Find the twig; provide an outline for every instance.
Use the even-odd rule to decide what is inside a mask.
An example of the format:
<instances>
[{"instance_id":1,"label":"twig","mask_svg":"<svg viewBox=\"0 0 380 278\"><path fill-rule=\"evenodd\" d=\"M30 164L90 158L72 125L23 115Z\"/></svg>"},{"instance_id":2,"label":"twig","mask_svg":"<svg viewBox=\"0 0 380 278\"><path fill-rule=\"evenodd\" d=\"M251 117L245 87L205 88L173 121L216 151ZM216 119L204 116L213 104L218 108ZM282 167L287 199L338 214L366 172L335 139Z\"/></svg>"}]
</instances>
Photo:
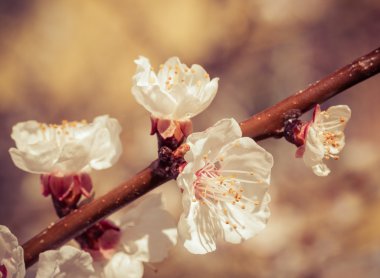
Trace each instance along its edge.
<instances>
[{"instance_id":1,"label":"twig","mask_svg":"<svg viewBox=\"0 0 380 278\"><path fill-rule=\"evenodd\" d=\"M84 230L105 217L135 200L146 193L169 180L169 178L165 178L154 174L156 168L158 163L155 160L151 165L137 174L129 180L123 183L105 195L97 199L75 211L50 226L27 242L23 245L26 267L30 266L36 262L40 253L58 247L79 234ZM303 113L307 111L317 103L321 103L350 87L380 72L380 47L370 53L356 60L348 65L308 87L308 88L293 95L273 106L257 114L240 124L244 136L248 136L258 140L275 136L281 136L284 120L288 111L292 109L297 109Z\"/></svg>"},{"instance_id":2,"label":"twig","mask_svg":"<svg viewBox=\"0 0 380 278\"><path fill-rule=\"evenodd\" d=\"M378 48L368 54L359 58L351 63L320 80L312 84L307 88L298 92L282 101L242 122L240 125L244 135L254 138L256 141L270 137L277 137L281 136L284 122L287 112L293 109L299 110L300 112L304 113L311 109L316 104L321 103L329 99L347 89L380 72L380 48Z\"/></svg>"}]
</instances>

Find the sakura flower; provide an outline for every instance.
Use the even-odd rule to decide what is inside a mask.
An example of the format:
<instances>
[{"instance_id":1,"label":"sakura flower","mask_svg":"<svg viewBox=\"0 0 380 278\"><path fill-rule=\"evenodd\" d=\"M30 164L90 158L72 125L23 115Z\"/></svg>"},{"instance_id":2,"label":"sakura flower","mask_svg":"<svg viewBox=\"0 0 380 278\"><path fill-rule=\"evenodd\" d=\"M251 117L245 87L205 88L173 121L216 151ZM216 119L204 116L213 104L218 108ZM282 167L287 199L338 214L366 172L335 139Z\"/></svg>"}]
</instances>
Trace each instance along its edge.
<instances>
[{"instance_id":1,"label":"sakura flower","mask_svg":"<svg viewBox=\"0 0 380 278\"><path fill-rule=\"evenodd\" d=\"M14 236L6 226L0 225L0 277L5 278L21 278L25 276L25 270L23 250L21 246L19 246L17 238Z\"/></svg>"},{"instance_id":2,"label":"sakura flower","mask_svg":"<svg viewBox=\"0 0 380 278\"><path fill-rule=\"evenodd\" d=\"M119 137L121 128L117 120L104 115L95 118L93 122L88 125L85 121L79 122L71 122L63 121L61 125L39 123L35 121L27 121L16 124L13 128L11 136L15 141L16 147L9 150L12 159L16 166L25 171L32 173L45 174L49 174L53 173L59 176L80 172L87 172L92 169L99 170L111 167L118 159L121 153L121 143Z\"/></svg>"},{"instance_id":3,"label":"sakura flower","mask_svg":"<svg viewBox=\"0 0 380 278\"><path fill-rule=\"evenodd\" d=\"M92 278L96 277L93 265L91 256L86 252L70 246L64 246L57 250L52 250L46 251L40 254L39 258L38 267L36 278L63 278L67 277L74 278L80 278L87 277Z\"/></svg>"},{"instance_id":4,"label":"sakura flower","mask_svg":"<svg viewBox=\"0 0 380 278\"><path fill-rule=\"evenodd\" d=\"M189 68L180 62L179 58L175 57L170 58L161 66L157 74L153 70L152 66L147 58L140 56L135 62L137 65L136 73L133 78L133 82L132 93L135 97L138 103L150 112L154 118L185 121L198 114L208 107L216 94L218 86L218 78L211 79L206 71L199 65L193 65Z\"/></svg>"},{"instance_id":5,"label":"sakura flower","mask_svg":"<svg viewBox=\"0 0 380 278\"><path fill-rule=\"evenodd\" d=\"M93 256L94 260L94 266L100 277L108 278L129 277L135 278L142 277L144 269L143 263L150 263L162 261L167 256L169 248L175 245L177 240L177 230L174 222L169 213L164 210L161 195L153 194L145 197L139 204L128 211L119 221L114 224L107 220L103 220L91 228L77 239L81 246Z\"/></svg>"},{"instance_id":6,"label":"sakura flower","mask_svg":"<svg viewBox=\"0 0 380 278\"><path fill-rule=\"evenodd\" d=\"M185 155L185 159L188 163L179 175L177 180L178 184L183 191L183 203L184 211L179 221L178 232L184 240L184 245L191 253L202 254L216 250L216 239L219 237L231 243L239 243L255 235L265 228L268 219L270 215L268 204L271 198L267 192L270 180L270 174L273 163L273 158L270 154L254 142L251 138L243 137L238 123L232 119L223 119L204 132L194 133L187 138L187 143L190 147L190 151Z\"/></svg>"},{"instance_id":7,"label":"sakura flower","mask_svg":"<svg viewBox=\"0 0 380 278\"><path fill-rule=\"evenodd\" d=\"M96 118L89 125L86 121L76 122L63 121L61 125L39 123L35 121L20 122L14 126L11 136L15 141L16 147L9 150L12 159L16 166L27 172L41 174L42 191L44 196L52 195L57 214L61 217L65 215L75 208L81 196L90 197L92 186L91 178L87 173L92 169L99 170L111 167L120 157L122 147L119 136L121 128L117 120L105 115Z\"/></svg>"},{"instance_id":8,"label":"sakura flower","mask_svg":"<svg viewBox=\"0 0 380 278\"><path fill-rule=\"evenodd\" d=\"M343 132L346 125L351 116L351 111L349 107L345 105L332 106L325 111L321 111L320 106L316 105L314 112L312 121L306 125L304 132L305 144L299 147L296 154L297 157L302 157L306 165L312 168L313 172L318 176L326 176L330 173L330 169L323 163L323 159L329 159L331 158L335 160L339 159L338 155L345 145L345 137Z\"/></svg>"}]
</instances>

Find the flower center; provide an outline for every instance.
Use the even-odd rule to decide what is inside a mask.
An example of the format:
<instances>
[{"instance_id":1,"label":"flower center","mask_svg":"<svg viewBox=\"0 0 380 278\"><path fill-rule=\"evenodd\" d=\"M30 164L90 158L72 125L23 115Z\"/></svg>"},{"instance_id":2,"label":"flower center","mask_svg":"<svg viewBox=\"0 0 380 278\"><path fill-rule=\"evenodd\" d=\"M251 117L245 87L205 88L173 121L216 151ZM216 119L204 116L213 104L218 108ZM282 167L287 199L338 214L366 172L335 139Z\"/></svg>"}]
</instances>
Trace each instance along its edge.
<instances>
[{"instance_id":1,"label":"flower center","mask_svg":"<svg viewBox=\"0 0 380 278\"><path fill-rule=\"evenodd\" d=\"M0 265L0 278L7 278L7 270L5 266L6 265L1 264L3 265Z\"/></svg>"},{"instance_id":2,"label":"flower center","mask_svg":"<svg viewBox=\"0 0 380 278\"><path fill-rule=\"evenodd\" d=\"M43 134L45 137L45 135L49 128L50 129L55 130L56 134L60 135L61 134L67 135L72 134L72 131L74 128L88 125L87 121L85 120L83 120L79 122L75 121L71 121L63 120L60 125L56 124L51 124L41 123L40 122L39 127Z\"/></svg>"},{"instance_id":3,"label":"flower center","mask_svg":"<svg viewBox=\"0 0 380 278\"><path fill-rule=\"evenodd\" d=\"M257 183L252 178L255 174L252 172L233 170L223 170L220 166L221 159L215 163L207 162L205 166L196 172L196 179L193 184L194 188L194 197L193 202L198 202L202 205L206 205L215 213L222 218L225 224L230 225L232 229L245 228L233 214L232 209L236 209L245 210L248 205L260 206L260 202L256 196L251 200L243 195L244 191L242 184L253 183ZM248 177L247 179L237 178L235 174L244 174L251 177L251 180Z\"/></svg>"},{"instance_id":4,"label":"flower center","mask_svg":"<svg viewBox=\"0 0 380 278\"><path fill-rule=\"evenodd\" d=\"M335 160L338 160L339 158L338 154L339 150L338 149L340 146L338 135L340 135L339 132L333 132L323 131L322 134L322 140L324 147L325 151L325 155L324 157L325 159L329 159L331 158Z\"/></svg>"}]
</instances>

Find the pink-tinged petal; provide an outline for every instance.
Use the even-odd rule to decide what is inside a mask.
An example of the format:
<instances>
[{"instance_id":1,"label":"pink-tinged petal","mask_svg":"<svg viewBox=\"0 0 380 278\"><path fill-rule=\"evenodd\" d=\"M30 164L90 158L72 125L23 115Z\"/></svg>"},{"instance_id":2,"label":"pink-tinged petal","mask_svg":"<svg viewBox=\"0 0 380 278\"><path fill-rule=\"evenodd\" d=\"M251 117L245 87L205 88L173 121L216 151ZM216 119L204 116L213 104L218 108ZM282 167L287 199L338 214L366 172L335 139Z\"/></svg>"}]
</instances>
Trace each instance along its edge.
<instances>
[{"instance_id":1,"label":"pink-tinged petal","mask_svg":"<svg viewBox=\"0 0 380 278\"><path fill-rule=\"evenodd\" d=\"M57 250L52 250L41 253L39 257L38 268L36 278L45 278L47 277L51 278L70 277L74 278L91 277L95 277L95 272L92 263L92 259L90 255L86 252L80 250L76 248L69 246L64 246Z\"/></svg>"},{"instance_id":2,"label":"pink-tinged petal","mask_svg":"<svg viewBox=\"0 0 380 278\"><path fill-rule=\"evenodd\" d=\"M100 261L111 258L114 253L118 250L120 238L121 238L121 232L118 226L117 226L108 220L101 220L89 228L83 233L75 238L80 245L82 249L90 253L94 260Z\"/></svg>"},{"instance_id":3,"label":"pink-tinged petal","mask_svg":"<svg viewBox=\"0 0 380 278\"><path fill-rule=\"evenodd\" d=\"M297 148L295 156L297 158L302 158L305 152L305 144Z\"/></svg>"},{"instance_id":4,"label":"pink-tinged petal","mask_svg":"<svg viewBox=\"0 0 380 278\"><path fill-rule=\"evenodd\" d=\"M91 196L92 188L93 188L91 176L86 173L81 173L83 174L78 175L80 188L83 195L88 198Z\"/></svg>"},{"instance_id":5,"label":"pink-tinged petal","mask_svg":"<svg viewBox=\"0 0 380 278\"><path fill-rule=\"evenodd\" d=\"M45 197L49 196L51 193L50 187L49 185L50 175L46 175L42 174L41 176L40 174L40 179L42 195Z\"/></svg>"},{"instance_id":6,"label":"pink-tinged petal","mask_svg":"<svg viewBox=\"0 0 380 278\"><path fill-rule=\"evenodd\" d=\"M319 116L319 115L321 111L320 105L318 104L316 104L314 108L312 119L312 122L315 122Z\"/></svg>"}]
</instances>

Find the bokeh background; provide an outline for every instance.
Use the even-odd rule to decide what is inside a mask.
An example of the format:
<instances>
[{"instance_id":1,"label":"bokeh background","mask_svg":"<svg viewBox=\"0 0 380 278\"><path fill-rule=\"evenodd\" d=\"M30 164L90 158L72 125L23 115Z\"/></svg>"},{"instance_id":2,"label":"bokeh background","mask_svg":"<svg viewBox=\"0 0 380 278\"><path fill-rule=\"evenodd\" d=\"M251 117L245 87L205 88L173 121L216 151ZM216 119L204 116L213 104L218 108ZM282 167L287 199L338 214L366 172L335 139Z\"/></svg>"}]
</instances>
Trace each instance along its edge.
<instances>
[{"instance_id":1,"label":"bokeh background","mask_svg":"<svg viewBox=\"0 0 380 278\"><path fill-rule=\"evenodd\" d=\"M92 118L101 114L108 114L119 119L123 127L124 153L113 169L92 173L97 196L103 194L145 166L156 157L156 141L149 134L149 114L130 96L131 78L135 70L134 59L141 55L147 56L156 67L170 56L178 56L187 64L199 63L213 76L220 77L220 90L210 108L194 119L195 130L201 131L225 116L242 120L277 102L363 54L379 46L380 24L380 2L376 0L298 1L294 0L250 0L139 1L123 0L102 1L86 0L46 1L0 0L0 224L7 225L23 243L56 219L50 200L41 196L38 177L18 170L10 160L8 149L14 144L10 138L11 127L18 122L31 119L51 123ZM221 244L215 253L204 256L191 255L179 244L165 262L156 265L157 273L146 267L145 277L380 277L380 155L378 143L380 139L379 111L380 95L380 77L376 76L350 89L323 105L346 104L351 105L353 117L347 128L347 144L339 161L329 163L333 173L325 178L318 178L298 160L294 159L295 147L282 140L269 139L260 143L275 156L271 190L271 204L272 216L266 229L258 236L240 245ZM180 195L174 182L170 182L154 191L164 193L168 208L177 220L181 212ZM35 277L33 268L28 271L28 277Z\"/></svg>"}]
</instances>

